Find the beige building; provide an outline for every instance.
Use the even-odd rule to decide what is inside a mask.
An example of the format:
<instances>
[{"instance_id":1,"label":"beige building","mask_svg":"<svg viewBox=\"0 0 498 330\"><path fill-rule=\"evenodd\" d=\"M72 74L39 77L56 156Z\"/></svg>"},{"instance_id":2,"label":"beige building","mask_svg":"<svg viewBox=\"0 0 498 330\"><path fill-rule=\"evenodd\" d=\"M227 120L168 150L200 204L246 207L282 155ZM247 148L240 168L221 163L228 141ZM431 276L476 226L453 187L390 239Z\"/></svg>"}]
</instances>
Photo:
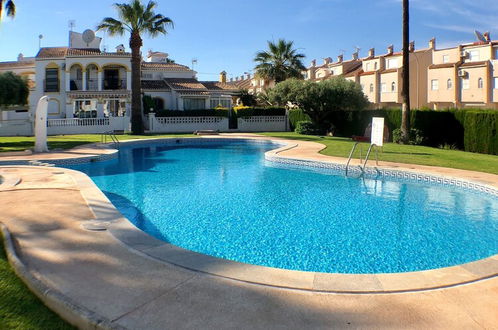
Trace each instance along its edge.
<instances>
[{"instance_id":1,"label":"beige building","mask_svg":"<svg viewBox=\"0 0 498 330\"><path fill-rule=\"evenodd\" d=\"M312 61L311 65L306 72L306 79L315 81L319 81L332 78L336 76L342 76L361 85L362 89L372 104L372 108L391 107L400 106L402 102L401 97L401 93L402 79L401 75L403 60L402 52L394 52L394 46L389 46L385 55L375 56L375 49L370 49L367 57L358 60L358 53L354 53L351 61L342 61L342 56L339 56L338 61L334 63L327 62L317 68L316 61ZM432 62L432 53L436 42L432 39L428 49L415 50L414 42L410 46L410 95L413 108L427 107L429 104L427 100L427 90L428 86L427 77L427 70Z\"/></svg>"},{"instance_id":2,"label":"beige building","mask_svg":"<svg viewBox=\"0 0 498 330\"><path fill-rule=\"evenodd\" d=\"M486 35L486 41L480 41L473 43L465 44L450 48L435 50L433 56L433 64L429 67L428 74L429 89L428 92L428 99L433 109L472 107L498 108L498 42L494 42L489 39L489 35Z\"/></svg>"}]
</instances>

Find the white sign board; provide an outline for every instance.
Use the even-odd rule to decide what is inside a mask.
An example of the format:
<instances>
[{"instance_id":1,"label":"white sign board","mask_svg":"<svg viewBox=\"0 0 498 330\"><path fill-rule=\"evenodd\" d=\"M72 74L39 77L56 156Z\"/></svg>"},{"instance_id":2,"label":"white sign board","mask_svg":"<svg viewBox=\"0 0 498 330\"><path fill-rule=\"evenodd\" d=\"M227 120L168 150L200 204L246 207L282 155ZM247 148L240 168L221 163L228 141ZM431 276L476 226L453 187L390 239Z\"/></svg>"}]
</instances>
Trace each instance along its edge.
<instances>
[{"instance_id":1,"label":"white sign board","mask_svg":"<svg viewBox=\"0 0 498 330\"><path fill-rule=\"evenodd\" d=\"M384 118L380 117L374 117L372 120L371 142L371 144L375 144L377 146L381 147L383 146L384 134Z\"/></svg>"}]
</instances>

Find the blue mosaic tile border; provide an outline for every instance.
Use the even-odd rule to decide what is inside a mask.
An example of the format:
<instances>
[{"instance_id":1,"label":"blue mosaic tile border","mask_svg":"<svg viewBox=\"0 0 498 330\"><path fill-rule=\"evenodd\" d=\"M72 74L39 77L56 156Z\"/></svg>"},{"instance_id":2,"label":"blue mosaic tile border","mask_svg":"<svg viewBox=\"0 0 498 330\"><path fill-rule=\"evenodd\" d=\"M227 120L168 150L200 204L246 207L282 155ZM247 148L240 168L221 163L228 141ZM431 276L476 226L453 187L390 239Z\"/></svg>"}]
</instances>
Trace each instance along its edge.
<instances>
[{"instance_id":1,"label":"blue mosaic tile border","mask_svg":"<svg viewBox=\"0 0 498 330\"><path fill-rule=\"evenodd\" d=\"M456 187L488 194L498 197L498 189L486 185L454 178L444 177L428 174L389 169L384 169L371 167L367 167L363 177L370 179L387 179L393 181L424 183L434 185L443 185ZM330 174L341 175L345 175L346 166L342 164L297 159L285 158L272 155L266 155L265 160L286 166L303 168L304 167L325 170ZM349 166L348 176L355 177L361 176L362 172L359 166Z\"/></svg>"}]
</instances>

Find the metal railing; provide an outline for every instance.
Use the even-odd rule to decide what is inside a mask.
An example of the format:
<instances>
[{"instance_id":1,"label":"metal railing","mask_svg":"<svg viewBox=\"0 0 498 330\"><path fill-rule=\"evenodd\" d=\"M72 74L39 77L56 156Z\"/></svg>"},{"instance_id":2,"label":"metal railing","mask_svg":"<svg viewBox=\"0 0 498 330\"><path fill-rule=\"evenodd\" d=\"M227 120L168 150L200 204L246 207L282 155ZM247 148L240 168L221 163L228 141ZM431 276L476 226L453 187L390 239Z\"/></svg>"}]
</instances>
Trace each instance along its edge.
<instances>
[{"instance_id":1,"label":"metal railing","mask_svg":"<svg viewBox=\"0 0 498 330\"><path fill-rule=\"evenodd\" d=\"M115 148L119 149L120 145L119 139L118 139L114 133L114 131L108 131L101 134L101 142L103 143L107 143L108 136L112 142L113 143L114 143Z\"/></svg>"},{"instance_id":2,"label":"metal railing","mask_svg":"<svg viewBox=\"0 0 498 330\"><path fill-rule=\"evenodd\" d=\"M102 89L105 90L122 90L127 89L127 80L125 79L104 79L102 82Z\"/></svg>"}]
</instances>

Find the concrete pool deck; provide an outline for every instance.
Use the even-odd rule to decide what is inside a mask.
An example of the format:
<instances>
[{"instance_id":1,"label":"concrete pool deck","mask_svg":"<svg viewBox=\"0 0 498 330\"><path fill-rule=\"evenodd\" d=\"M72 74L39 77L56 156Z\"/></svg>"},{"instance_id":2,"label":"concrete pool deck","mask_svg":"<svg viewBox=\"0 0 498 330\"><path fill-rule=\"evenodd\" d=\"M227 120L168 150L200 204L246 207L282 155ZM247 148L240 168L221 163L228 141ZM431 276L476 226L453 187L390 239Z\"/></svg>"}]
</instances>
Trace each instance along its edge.
<instances>
[{"instance_id":1,"label":"concrete pool deck","mask_svg":"<svg viewBox=\"0 0 498 330\"><path fill-rule=\"evenodd\" d=\"M16 268L29 286L30 276L40 282L38 287L50 306L58 311L71 321L80 325L99 324L104 327L147 328L329 328L494 328L498 323L498 281L496 274L485 280L443 289L404 293L374 294L329 293L279 288L240 281L183 268L150 257L144 250L159 250L164 248L153 241L136 239L123 230L116 218L122 218L113 206L100 201L92 182L82 174L63 169L36 167L12 167L0 167L0 174L7 179L0 185L0 203L10 206L0 214L0 221L6 225L13 238L12 252L19 257ZM466 171L433 168L427 167L442 174L466 178L498 188L498 176ZM310 142L304 143L291 141L307 148L295 148L279 153L283 156L300 158L313 157L320 161L332 159L315 153L324 146ZM420 279L408 277L399 279L399 284L411 287ZM492 274L498 258L490 258L491 273L483 267L474 271ZM237 266L224 264L211 264L219 272ZM419 171L418 166L399 164L404 169ZM361 285L361 280L350 278L350 287ZM383 281L382 288L389 283Z\"/></svg>"}]
</instances>

